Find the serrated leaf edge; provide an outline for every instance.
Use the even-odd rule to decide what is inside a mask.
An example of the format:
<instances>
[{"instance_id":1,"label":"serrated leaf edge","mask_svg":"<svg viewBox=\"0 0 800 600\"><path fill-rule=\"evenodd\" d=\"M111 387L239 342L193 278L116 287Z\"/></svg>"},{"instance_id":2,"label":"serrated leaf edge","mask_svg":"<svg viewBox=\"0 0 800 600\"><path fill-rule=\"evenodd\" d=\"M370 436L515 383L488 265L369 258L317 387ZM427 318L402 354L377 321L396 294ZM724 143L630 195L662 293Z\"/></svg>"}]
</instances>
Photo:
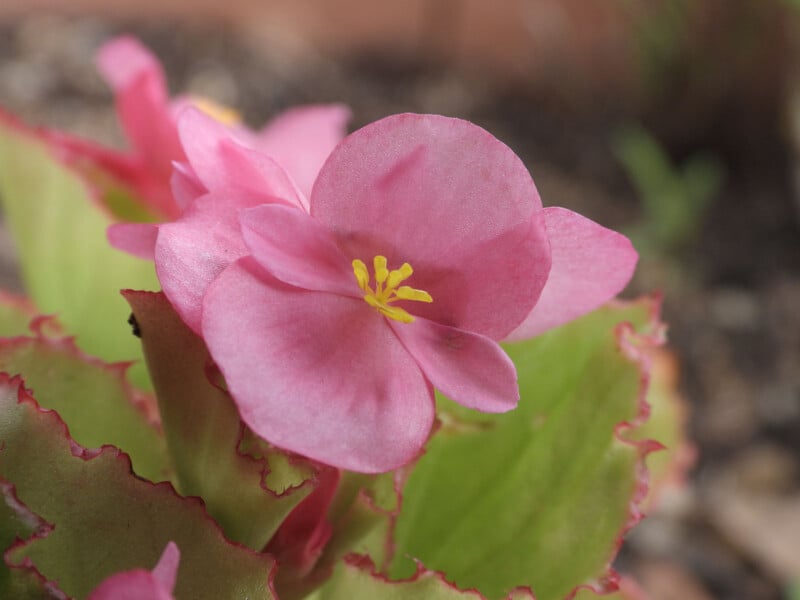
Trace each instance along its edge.
<instances>
[{"instance_id":1,"label":"serrated leaf edge","mask_svg":"<svg viewBox=\"0 0 800 600\"><path fill-rule=\"evenodd\" d=\"M643 507L649 491L649 471L646 464L646 458L650 453L663 450L665 446L653 439L634 440L625 435L646 421L650 414L650 407L647 398L652 372L652 360L645 349L662 346L666 340L666 326L661 320L661 308L664 294L657 292L631 300L613 300L609 305L623 309L643 304L648 307L648 321L644 331L637 331L631 322L618 323L614 332L618 349L624 357L637 366L639 371L638 411L632 420L619 422L614 429L614 443L633 448L637 454L636 467L636 482L628 506L628 517L613 543L611 552L607 562L606 573L598 579L577 586L566 596L565 600L573 600L579 591L585 590L600 596L619 591L623 577L613 568L612 564L622 546L626 534L646 516Z\"/></svg>"},{"instance_id":2,"label":"serrated leaf edge","mask_svg":"<svg viewBox=\"0 0 800 600\"><path fill-rule=\"evenodd\" d=\"M170 494L185 502L195 510L199 510L202 519L208 522L211 528L224 543L256 556L265 556L265 554L256 552L239 543L227 539L218 524L208 513L203 499L196 496L181 496L170 482L166 481L155 483L134 473L130 458L127 453L112 445L104 445L96 449L88 449L81 446L71 438L67 425L56 411L42 408L24 384L23 378L17 375L11 376L4 372L0 372L0 385L17 386L17 404L30 403L36 411L54 421L68 442L73 455L85 461L89 461L103 454L112 453L115 459L123 461L128 474L132 477L146 484L160 493ZM7 555L36 541L45 538L54 527L28 508L17 499L19 506L24 507L29 518L35 518L41 525L27 540L18 540L4 552L3 558L9 568L15 568L14 564L9 564ZM278 598L273 585L278 565L274 559L267 574L268 587L274 598ZM48 585L50 585L28 557L17 568L29 569ZM0 483L14 487L12 483L0 477ZM4 449L0 445L0 453ZM68 600L68 595L62 597Z\"/></svg>"}]
</instances>

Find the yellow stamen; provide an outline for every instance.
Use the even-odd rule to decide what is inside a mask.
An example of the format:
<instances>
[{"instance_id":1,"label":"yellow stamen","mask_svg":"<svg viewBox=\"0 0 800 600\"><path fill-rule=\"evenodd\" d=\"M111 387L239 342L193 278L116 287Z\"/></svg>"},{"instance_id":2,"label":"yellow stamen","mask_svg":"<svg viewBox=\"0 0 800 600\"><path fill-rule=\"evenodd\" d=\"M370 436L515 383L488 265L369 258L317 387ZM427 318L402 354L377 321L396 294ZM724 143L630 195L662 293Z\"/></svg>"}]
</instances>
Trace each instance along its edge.
<instances>
[{"instance_id":1,"label":"yellow stamen","mask_svg":"<svg viewBox=\"0 0 800 600\"><path fill-rule=\"evenodd\" d=\"M228 126L237 124L241 122L241 116L239 112L235 110L222 105L214 101L204 97L191 97L192 104L200 110L221 123Z\"/></svg>"},{"instance_id":2,"label":"yellow stamen","mask_svg":"<svg viewBox=\"0 0 800 600\"><path fill-rule=\"evenodd\" d=\"M374 291L370 286L370 277L365 263L359 259L353 259L352 264L355 277L360 289L365 292L363 299L371 306L386 317L405 323L413 322L414 317L405 310L389 304L399 300L416 301L430 303L434 300L429 293L407 286L397 286L413 274L413 269L408 263L404 263L399 269L388 271L386 257L379 255L374 257L373 264L376 285Z\"/></svg>"},{"instance_id":3,"label":"yellow stamen","mask_svg":"<svg viewBox=\"0 0 800 600\"><path fill-rule=\"evenodd\" d=\"M368 291L369 285L369 273L364 262L358 259L352 261L353 270L359 286L364 291Z\"/></svg>"}]
</instances>

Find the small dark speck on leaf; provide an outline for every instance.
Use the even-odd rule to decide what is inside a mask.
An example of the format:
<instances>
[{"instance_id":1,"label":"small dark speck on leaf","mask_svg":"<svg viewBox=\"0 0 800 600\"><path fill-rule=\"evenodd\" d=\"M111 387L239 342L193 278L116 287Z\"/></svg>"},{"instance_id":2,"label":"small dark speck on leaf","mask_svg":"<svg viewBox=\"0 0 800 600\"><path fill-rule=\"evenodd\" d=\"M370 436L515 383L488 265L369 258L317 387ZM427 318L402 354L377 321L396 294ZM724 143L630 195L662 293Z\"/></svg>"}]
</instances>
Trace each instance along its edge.
<instances>
[{"instance_id":1,"label":"small dark speck on leaf","mask_svg":"<svg viewBox=\"0 0 800 600\"><path fill-rule=\"evenodd\" d=\"M131 325L133 335L141 339L141 331L138 322L135 317L135 315L131 312L127 322Z\"/></svg>"}]
</instances>

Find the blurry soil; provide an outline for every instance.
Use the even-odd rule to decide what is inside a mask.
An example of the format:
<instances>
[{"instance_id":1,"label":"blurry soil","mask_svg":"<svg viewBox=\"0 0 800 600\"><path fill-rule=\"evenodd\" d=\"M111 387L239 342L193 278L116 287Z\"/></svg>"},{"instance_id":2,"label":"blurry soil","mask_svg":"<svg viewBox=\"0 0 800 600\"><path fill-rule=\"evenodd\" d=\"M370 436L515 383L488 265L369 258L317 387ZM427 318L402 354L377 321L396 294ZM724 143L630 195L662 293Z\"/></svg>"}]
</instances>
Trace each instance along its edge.
<instances>
[{"instance_id":1,"label":"blurry soil","mask_svg":"<svg viewBox=\"0 0 800 600\"><path fill-rule=\"evenodd\" d=\"M644 106L635 116L606 99L588 110L576 110L548 91L496 85L484 73L455 71L402 56L364 52L336 62L321 55L299 54L286 47L251 46L231 28L189 28L172 23L127 27L102 20L31 16L0 27L0 104L30 122L63 128L112 143L122 143L108 91L93 69L92 53L101 42L121 30L137 34L164 62L172 89L206 96L240 109L249 125L257 126L281 110L302 103L343 102L353 107L352 129L388 114L407 111L438 113L466 118L487 128L521 156L533 174L545 204L570 207L610 227L625 231L641 218L639 203L608 142L619 126L637 117L663 136L676 161L702 149L716 154L726 166L726 182L703 224L700 235L676 255L644 260L627 296L657 287L665 290L664 317L670 328L670 341L682 364L681 390L691 404L690 435L700 454L688 486L665 497L659 510L635 529L617 563L623 571L632 572L656 599L721 598L747 600L788 598L790 580L800 580L800 309L800 221L792 183L792 157L781 123L782 105L752 109L746 104L725 104L725 117L698 130L666 128L658 113ZM17 288L11 248L5 237L0 238L0 284Z\"/></svg>"}]
</instances>

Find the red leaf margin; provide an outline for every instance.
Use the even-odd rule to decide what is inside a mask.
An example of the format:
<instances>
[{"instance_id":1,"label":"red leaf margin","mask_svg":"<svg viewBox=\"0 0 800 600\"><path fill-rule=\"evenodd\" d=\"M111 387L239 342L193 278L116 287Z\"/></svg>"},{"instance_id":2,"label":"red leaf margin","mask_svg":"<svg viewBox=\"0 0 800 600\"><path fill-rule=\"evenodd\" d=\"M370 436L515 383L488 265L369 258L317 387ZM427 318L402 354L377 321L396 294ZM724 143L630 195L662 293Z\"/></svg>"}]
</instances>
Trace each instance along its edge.
<instances>
[{"instance_id":1,"label":"red leaf margin","mask_svg":"<svg viewBox=\"0 0 800 600\"><path fill-rule=\"evenodd\" d=\"M8 347L12 349L29 342L41 343L56 351L61 351L81 362L98 368L108 373L117 381L125 396L133 407L140 413L147 423L159 433L163 433L155 395L136 388L129 380L126 373L136 361L125 361L110 363L86 353L77 345L75 336L64 335L62 327L56 315L47 315L37 314L36 309L30 300L23 297L16 297L0 290L0 303L4 303L8 300L18 305L31 315L29 326L32 336L0 337L0 346Z\"/></svg>"},{"instance_id":2,"label":"red leaf margin","mask_svg":"<svg viewBox=\"0 0 800 600\"><path fill-rule=\"evenodd\" d=\"M614 332L618 348L622 355L638 367L639 373L638 411L632 420L619 422L614 429L614 437L616 442L634 449L638 456L636 466L636 484L628 508L628 517L613 544L606 568L606 575L595 581L578 585L566 596L565 600L573 600L579 591L584 590L600 596L620 591L620 585L627 587L628 580L616 571L612 565L623 544L626 534L646 516L643 508L650 488L650 477L646 462L648 454L666 449L660 442L650 439L636 440L626 436L626 432L632 431L648 420L651 408L647 400L653 369L652 350L666 344L666 325L661 321L662 293L658 292L632 300L614 300L608 305L624 309L643 304L647 307L648 319L643 331L637 331L631 322L618 323Z\"/></svg>"},{"instance_id":3,"label":"red leaf margin","mask_svg":"<svg viewBox=\"0 0 800 600\"><path fill-rule=\"evenodd\" d=\"M192 496L186 497L180 495L169 481L154 483L137 475L133 471L130 457L120 449L110 445L104 445L96 449L84 448L72 439L67 426L56 411L42 408L24 384L22 377L0 371L0 386L17 387L17 404L30 404L35 412L50 421L49 427L55 432L60 433L68 444L72 455L86 461L90 461L102 455L111 455L114 460L120 462L122 466L121 470L134 479L148 486L158 496L176 499L189 509L199 513L201 520L205 521L223 544L245 552L266 562L267 588L274 598L279 599L273 587L278 564L271 555L255 552L245 546L227 539L214 519L209 515L201 498ZM20 501L16 494L16 486L0 475L0 492L13 510L23 519L37 526L31 536L24 540L18 538L12 545L3 552L3 560L8 569L17 569L28 573L41 583L45 589L58 599L70 599L57 586L43 575L27 556L20 564L12 564L9 559L13 552L46 537L54 529L55 525L46 521ZM0 441L0 453L5 449L5 443Z\"/></svg>"},{"instance_id":4,"label":"red leaf margin","mask_svg":"<svg viewBox=\"0 0 800 600\"><path fill-rule=\"evenodd\" d=\"M444 573L427 569L418 561L416 572L407 578L394 580L388 579L385 574L381 573L369 556L353 553L343 557L342 561L346 568L353 568L365 572L374 579L381 581L388 585L399 585L416 582L424 578L432 578L436 579L449 589L459 592L466 597L471 597L477 600L490 600L474 588L466 589L458 588L455 584L447 580ZM511 590L504 600L536 600L533 593L529 587L518 587Z\"/></svg>"}]
</instances>

